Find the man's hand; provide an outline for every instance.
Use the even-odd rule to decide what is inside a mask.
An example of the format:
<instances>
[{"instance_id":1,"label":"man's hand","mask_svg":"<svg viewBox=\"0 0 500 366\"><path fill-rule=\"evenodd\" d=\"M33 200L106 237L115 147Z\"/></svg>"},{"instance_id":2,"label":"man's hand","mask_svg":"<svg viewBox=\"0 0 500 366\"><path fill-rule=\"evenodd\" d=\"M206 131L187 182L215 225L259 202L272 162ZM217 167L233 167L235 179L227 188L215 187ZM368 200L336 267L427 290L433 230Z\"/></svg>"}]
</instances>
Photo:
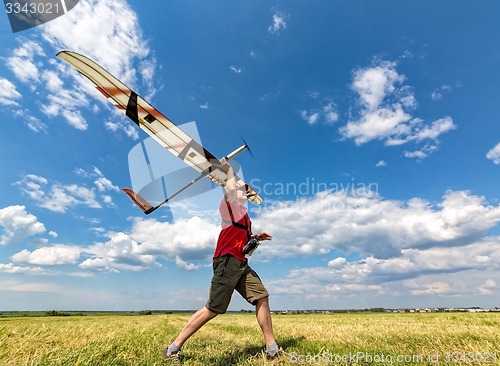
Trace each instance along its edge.
<instances>
[{"instance_id":1,"label":"man's hand","mask_svg":"<svg viewBox=\"0 0 500 366\"><path fill-rule=\"evenodd\" d=\"M265 232L263 232L254 236L258 241L271 240L272 238L273 237L269 234Z\"/></svg>"},{"instance_id":2,"label":"man's hand","mask_svg":"<svg viewBox=\"0 0 500 366\"><path fill-rule=\"evenodd\" d=\"M227 157L224 157L220 159L219 162L223 168L229 169L229 167L231 167L227 159L225 158Z\"/></svg>"}]
</instances>

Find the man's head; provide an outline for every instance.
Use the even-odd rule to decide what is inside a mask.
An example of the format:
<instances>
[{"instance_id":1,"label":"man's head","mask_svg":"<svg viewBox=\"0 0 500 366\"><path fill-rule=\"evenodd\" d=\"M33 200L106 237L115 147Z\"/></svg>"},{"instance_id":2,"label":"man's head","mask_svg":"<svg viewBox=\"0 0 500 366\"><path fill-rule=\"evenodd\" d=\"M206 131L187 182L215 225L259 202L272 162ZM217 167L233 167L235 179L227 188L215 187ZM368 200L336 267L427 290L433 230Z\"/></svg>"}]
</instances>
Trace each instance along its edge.
<instances>
[{"instance_id":1,"label":"man's head","mask_svg":"<svg viewBox=\"0 0 500 366\"><path fill-rule=\"evenodd\" d=\"M244 185L237 186L236 191L237 189L237 192L236 199L239 203L244 204L248 201L247 194L248 185L244 184Z\"/></svg>"}]
</instances>

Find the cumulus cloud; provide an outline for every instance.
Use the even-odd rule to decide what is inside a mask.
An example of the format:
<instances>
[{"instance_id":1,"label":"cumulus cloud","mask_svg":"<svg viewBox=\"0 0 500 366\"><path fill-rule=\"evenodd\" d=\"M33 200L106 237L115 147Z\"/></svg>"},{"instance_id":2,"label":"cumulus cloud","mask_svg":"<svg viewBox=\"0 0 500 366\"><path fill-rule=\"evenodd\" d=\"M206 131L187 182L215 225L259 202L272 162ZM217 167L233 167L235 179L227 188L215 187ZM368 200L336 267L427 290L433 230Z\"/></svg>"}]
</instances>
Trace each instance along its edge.
<instances>
[{"instance_id":1,"label":"cumulus cloud","mask_svg":"<svg viewBox=\"0 0 500 366\"><path fill-rule=\"evenodd\" d=\"M337 300L340 307L353 306L373 306L373 300L391 307L391 300L401 304L400 298L414 296L407 306L416 306L415 297L425 299L444 297L490 296L498 286L493 280L485 282L485 278L494 278L500 269L500 236L485 236L487 231L500 223L500 206L489 205L483 197L474 195L467 191L447 191L439 202L433 203L417 198L406 201L387 200L370 191L361 190L356 191L322 192L312 197L300 199L295 202L281 202L263 209L252 222L257 230L265 230L273 235L273 240L262 244L251 259L267 261L271 258L320 256L326 260L333 253L326 265L293 269L282 278L264 281L269 289L280 296L282 300L304 307L310 301L318 306L323 303L330 307ZM348 260L350 254L363 259Z\"/></svg>"},{"instance_id":2,"label":"cumulus cloud","mask_svg":"<svg viewBox=\"0 0 500 366\"><path fill-rule=\"evenodd\" d=\"M31 252L26 249L13 255L11 259L14 263L36 265L42 266L67 265L76 264L80 256L80 248L75 246L61 245L55 245L50 247L42 247Z\"/></svg>"},{"instance_id":3,"label":"cumulus cloud","mask_svg":"<svg viewBox=\"0 0 500 366\"><path fill-rule=\"evenodd\" d=\"M485 232L500 223L500 207L488 205L483 197L472 195L466 191L449 191L443 197L442 202L435 204L416 198L404 202L384 199L373 191L359 190L352 192L343 191L333 192L321 192L310 198L304 198L291 202L282 202L261 211L254 220L254 227L258 227L272 233L274 237L272 245L262 245L255 257L284 257L318 255L326 254L335 249L347 254L355 252L379 258L387 258L400 256L402 250L411 248L446 247L464 245L483 236Z\"/></svg>"},{"instance_id":4,"label":"cumulus cloud","mask_svg":"<svg viewBox=\"0 0 500 366\"><path fill-rule=\"evenodd\" d=\"M20 243L29 237L45 233L46 229L44 225L38 221L37 217L26 212L25 206L15 205L17 206L11 206L0 209L0 225L3 229L3 233L0 238L0 245L15 245Z\"/></svg>"},{"instance_id":5,"label":"cumulus cloud","mask_svg":"<svg viewBox=\"0 0 500 366\"><path fill-rule=\"evenodd\" d=\"M498 285L492 279L484 280L485 273L497 273L500 268L500 237L492 237L479 240L462 247L418 249L404 249L400 257L382 259L371 256L357 261L347 261L340 257L329 262L327 266L293 269L284 278L266 281L266 285L274 293L297 298L302 302L312 298L319 300L324 299L327 304L340 298L339 304L344 307L349 299L355 299L351 306L361 307L360 298L373 305L373 299L380 301L380 294L387 300L386 306L390 306L391 302L404 297L412 298L409 306L416 306L419 300L414 297L430 298L441 297L462 297L466 298L482 295L491 295Z\"/></svg>"},{"instance_id":6,"label":"cumulus cloud","mask_svg":"<svg viewBox=\"0 0 500 366\"><path fill-rule=\"evenodd\" d=\"M107 101L98 93L88 81L65 64L52 58L55 50L68 49L81 53L95 60L112 73L131 86L139 84L145 89L147 98L153 97L156 91L153 74L156 68L156 61L151 55L146 41L143 36L136 14L124 0L99 1L95 0L81 0L78 6L63 17L58 18L39 27L42 32L42 40L19 39L21 45L12 51L10 56L6 58L6 65L20 81L29 85L31 91L39 93L42 88L45 99L40 107L41 111L48 117L61 117L74 128L84 131L89 127L83 111L90 108L89 95L107 105ZM121 114L115 116L112 121L107 121L105 126L112 131L121 131L133 139L137 139L137 132ZM4 80L0 78L0 85L4 91L0 92L0 104L15 106L19 97L11 85L7 85ZM25 123L35 132L46 131L47 125L38 119L33 120L32 113L21 110L23 118L30 116L31 121ZM43 49L50 44L54 51L47 51ZM98 106L91 109L96 112Z\"/></svg>"},{"instance_id":7,"label":"cumulus cloud","mask_svg":"<svg viewBox=\"0 0 500 366\"><path fill-rule=\"evenodd\" d=\"M85 270L108 272L118 272L122 270L138 271L150 268L157 265L155 256L148 254L144 254L138 243L125 233L108 233L109 241L102 243L98 243L88 247L84 251L92 257L82 262L79 267Z\"/></svg>"},{"instance_id":8,"label":"cumulus cloud","mask_svg":"<svg viewBox=\"0 0 500 366\"><path fill-rule=\"evenodd\" d=\"M16 100L21 98L21 94L17 91L15 85L7 79L0 77L0 104L5 105L17 106L18 104Z\"/></svg>"},{"instance_id":9,"label":"cumulus cloud","mask_svg":"<svg viewBox=\"0 0 500 366\"><path fill-rule=\"evenodd\" d=\"M42 26L44 38L58 49L69 49L92 58L99 62L103 67L126 83L134 83L137 79L137 68L133 64L137 60L144 62L148 61L147 57L150 52L146 41L143 37L137 16L126 1L120 0L101 1L93 0L82 0L73 10L64 16L47 23ZM148 82L153 80L154 60L149 60L148 66L141 76L145 77Z\"/></svg>"},{"instance_id":10,"label":"cumulus cloud","mask_svg":"<svg viewBox=\"0 0 500 366\"><path fill-rule=\"evenodd\" d=\"M67 245L59 244L41 247L32 251L25 249L11 256L11 264L0 265L0 272L15 273L51 274L55 272L38 270L33 273L34 269L43 266L72 265L78 264L78 268L86 273L101 272L118 273L122 271L141 271L161 266L158 259L162 258L173 263L180 269L188 271L197 271L201 265L187 261L209 261L212 256L220 227L198 217L194 217L188 220L182 219L172 223L158 221L154 219L136 218L129 233L123 232L111 232L104 234L109 240L86 246ZM24 267L19 265L29 265Z\"/></svg>"},{"instance_id":11,"label":"cumulus cloud","mask_svg":"<svg viewBox=\"0 0 500 366\"><path fill-rule=\"evenodd\" d=\"M354 139L355 144L360 145L375 140L383 140L387 146L400 145L412 142L432 141L434 145L430 148L418 150L418 153L409 153L404 156L423 158L437 149L438 143L438 138L443 134L457 128L451 117L446 116L430 123L424 121L411 115L412 111L418 106L411 87L404 85L406 77L397 72L395 62L377 60L371 67L355 70L354 79L351 86L358 96L361 109L358 120L351 120L344 126L340 128L340 132L344 138Z\"/></svg>"},{"instance_id":12,"label":"cumulus cloud","mask_svg":"<svg viewBox=\"0 0 500 366\"><path fill-rule=\"evenodd\" d=\"M188 260L205 260L212 257L220 227L211 222L196 216L189 219L178 219L173 223L156 221L156 219L136 219L132 227L130 235L133 239L140 243L142 252L150 254L160 255L169 260L174 260L178 257L185 261Z\"/></svg>"},{"instance_id":13,"label":"cumulus cloud","mask_svg":"<svg viewBox=\"0 0 500 366\"><path fill-rule=\"evenodd\" d=\"M496 146L489 150L487 154L486 153L486 158L493 161L494 164L500 164L500 144L499 142Z\"/></svg>"}]
</instances>

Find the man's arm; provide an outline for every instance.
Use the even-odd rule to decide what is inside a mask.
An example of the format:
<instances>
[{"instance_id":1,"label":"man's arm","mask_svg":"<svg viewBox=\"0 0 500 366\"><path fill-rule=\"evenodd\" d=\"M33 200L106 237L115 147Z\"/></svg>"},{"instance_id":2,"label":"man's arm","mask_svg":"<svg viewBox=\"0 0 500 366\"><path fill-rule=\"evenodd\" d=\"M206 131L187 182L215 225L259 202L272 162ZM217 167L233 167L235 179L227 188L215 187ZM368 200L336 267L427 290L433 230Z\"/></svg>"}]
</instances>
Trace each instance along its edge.
<instances>
[{"instance_id":1,"label":"man's arm","mask_svg":"<svg viewBox=\"0 0 500 366\"><path fill-rule=\"evenodd\" d=\"M223 167L227 168L227 179L225 188L226 192L226 198L227 200L230 204L234 202L236 198L237 193L236 190L236 181L233 169L231 165L230 165L224 157L220 161Z\"/></svg>"}]
</instances>

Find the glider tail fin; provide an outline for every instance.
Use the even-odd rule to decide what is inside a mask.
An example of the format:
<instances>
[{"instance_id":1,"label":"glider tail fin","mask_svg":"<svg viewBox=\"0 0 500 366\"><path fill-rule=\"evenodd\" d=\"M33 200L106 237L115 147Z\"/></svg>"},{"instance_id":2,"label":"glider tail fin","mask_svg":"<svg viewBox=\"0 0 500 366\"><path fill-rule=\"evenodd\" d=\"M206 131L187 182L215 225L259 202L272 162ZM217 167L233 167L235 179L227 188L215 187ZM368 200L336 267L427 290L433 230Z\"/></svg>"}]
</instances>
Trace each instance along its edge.
<instances>
[{"instance_id":1,"label":"glider tail fin","mask_svg":"<svg viewBox=\"0 0 500 366\"><path fill-rule=\"evenodd\" d=\"M153 206L137 193L130 189L126 188L123 189L123 190L139 208L146 214L148 214L154 210Z\"/></svg>"}]
</instances>

